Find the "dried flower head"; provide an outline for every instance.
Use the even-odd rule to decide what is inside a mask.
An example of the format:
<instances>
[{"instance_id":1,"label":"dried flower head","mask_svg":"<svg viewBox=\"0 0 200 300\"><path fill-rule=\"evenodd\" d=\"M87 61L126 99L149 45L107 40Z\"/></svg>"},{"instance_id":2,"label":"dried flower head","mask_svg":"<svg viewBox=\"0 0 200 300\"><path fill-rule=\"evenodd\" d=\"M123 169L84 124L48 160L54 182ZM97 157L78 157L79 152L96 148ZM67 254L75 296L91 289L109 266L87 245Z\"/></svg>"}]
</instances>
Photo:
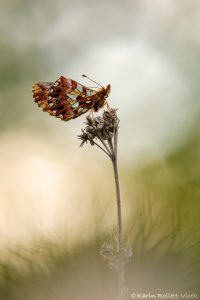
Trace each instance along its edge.
<instances>
[{"instance_id":1,"label":"dried flower head","mask_svg":"<svg viewBox=\"0 0 200 300\"><path fill-rule=\"evenodd\" d=\"M103 243L103 244L100 251L100 256L101 254L104 258L104 259L108 261L108 267L109 265L110 269L119 270L120 266L120 260L121 258L122 270L124 272L126 267L129 262L132 255L132 249L127 247L123 247L122 250L121 255L122 255L120 259L120 255L116 245L112 242L113 243Z\"/></svg>"},{"instance_id":2,"label":"dried flower head","mask_svg":"<svg viewBox=\"0 0 200 300\"><path fill-rule=\"evenodd\" d=\"M81 145L82 147L85 143L90 142L91 145L95 145L102 149L111 159L114 154L114 148L113 139L117 132L118 128L119 120L116 113L117 109L109 109L111 110L104 111L102 116L97 116L96 118L92 118L89 116L86 117L86 127L82 130L82 134L78 136L81 141ZM100 146L97 142L97 141L101 141L102 146Z\"/></svg>"}]
</instances>

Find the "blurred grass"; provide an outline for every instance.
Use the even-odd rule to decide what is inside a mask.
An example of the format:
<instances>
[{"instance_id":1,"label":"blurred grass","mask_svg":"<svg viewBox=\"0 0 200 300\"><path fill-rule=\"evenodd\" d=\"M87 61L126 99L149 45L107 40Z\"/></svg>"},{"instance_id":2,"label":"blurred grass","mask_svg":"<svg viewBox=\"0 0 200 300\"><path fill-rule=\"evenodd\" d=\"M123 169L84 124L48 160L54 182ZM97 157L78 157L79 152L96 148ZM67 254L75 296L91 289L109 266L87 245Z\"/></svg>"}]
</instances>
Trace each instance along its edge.
<instances>
[{"instance_id":1,"label":"blurred grass","mask_svg":"<svg viewBox=\"0 0 200 300\"><path fill-rule=\"evenodd\" d=\"M156 161L150 165L138 170L129 168L123 169L121 174L124 196L123 201L127 202L125 206L128 211L128 220L126 224L126 238L133 251L133 257L127 269L127 283L131 292L183 292L200 293L200 287L200 238L199 225L200 207L199 198L200 194L199 155L200 142L198 138L198 131L194 130L194 134L185 146L164 161ZM10 259L0 265L1 280L1 290L0 299L9 300L38 299L77 299L81 297L85 299L112 299L115 289L115 274L108 270L106 265L99 253L100 246L105 240L109 240L109 234L103 234L97 230L94 238L89 241L83 241L73 248L69 250L63 235L59 242L37 240L28 247L8 250ZM105 215L98 218L97 224L104 222ZM99 215L94 206L94 215ZM95 225L95 219L93 219L94 227L100 225Z\"/></svg>"}]
</instances>

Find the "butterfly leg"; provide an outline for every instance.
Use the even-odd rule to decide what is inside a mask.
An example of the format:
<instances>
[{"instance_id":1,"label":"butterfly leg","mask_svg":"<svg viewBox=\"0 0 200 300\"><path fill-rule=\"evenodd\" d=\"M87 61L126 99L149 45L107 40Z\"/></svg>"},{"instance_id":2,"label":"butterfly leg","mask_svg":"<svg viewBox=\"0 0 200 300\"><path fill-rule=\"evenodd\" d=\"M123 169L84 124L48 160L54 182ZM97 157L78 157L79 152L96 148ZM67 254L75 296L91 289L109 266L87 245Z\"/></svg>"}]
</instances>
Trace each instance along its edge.
<instances>
[{"instance_id":1,"label":"butterfly leg","mask_svg":"<svg viewBox=\"0 0 200 300\"><path fill-rule=\"evenodd\" d=\"M90 118L93 119L94 119L94 114L93 109L91 109L89 115Z\"/></svg>"},{"instance_id":2,"label":"butterfly leg","mask_svg":"<svg viewBox=\"0 0 200 300\"><path fill-rule=\"evenodd\" d=\"M108 103L106 99L106 103L105 103L108 110L109 111L111 111L111 108Z\"/></svg>"}]
</instances>

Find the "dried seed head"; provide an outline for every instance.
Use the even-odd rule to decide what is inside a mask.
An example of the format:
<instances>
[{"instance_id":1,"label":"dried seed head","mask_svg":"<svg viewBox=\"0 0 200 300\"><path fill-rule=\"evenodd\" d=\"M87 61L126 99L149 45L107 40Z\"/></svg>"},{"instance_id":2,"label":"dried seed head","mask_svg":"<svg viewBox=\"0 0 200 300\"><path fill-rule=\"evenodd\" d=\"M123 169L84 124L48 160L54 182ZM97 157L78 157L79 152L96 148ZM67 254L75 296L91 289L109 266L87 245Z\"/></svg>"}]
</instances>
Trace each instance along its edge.
<instances>
[{"instance_id":1,"label":"dried seed head","mask_svg":"<svg viewBox=\"0 0 200 300\"><path fill-rule=\"evenodd\" d=\"M104 259L108 261L108 266L113 270L119 270L120 266L120 254L117 248L118 248L116 244L115 246L115 243L103 243L102 247L101 245L100 256L101 254L104 258ZM124 271L132 256L132 249L129 247L123 247L121 253L121 267L122 267Z\"/></svg>"},{"instance_id":2,"label":"dried seed head","mask_svg":"<svg viewBox=\"0 0 200 300\"><path fill-rule=\"evenodd\" d=\"M118 128L119 120L116 113L116 109L111 109L108 111L104 111L102 116L97 116L97 117L93 119L89 116L86 117L86 124L87 126L83 129L82 130L82 134L78 136L81 140L81 146L82 146L89 141L91 145L94 145L94 139L98 139L111 142L112 139L114 135L115 129Z\"/></svg>"}]
</instances>

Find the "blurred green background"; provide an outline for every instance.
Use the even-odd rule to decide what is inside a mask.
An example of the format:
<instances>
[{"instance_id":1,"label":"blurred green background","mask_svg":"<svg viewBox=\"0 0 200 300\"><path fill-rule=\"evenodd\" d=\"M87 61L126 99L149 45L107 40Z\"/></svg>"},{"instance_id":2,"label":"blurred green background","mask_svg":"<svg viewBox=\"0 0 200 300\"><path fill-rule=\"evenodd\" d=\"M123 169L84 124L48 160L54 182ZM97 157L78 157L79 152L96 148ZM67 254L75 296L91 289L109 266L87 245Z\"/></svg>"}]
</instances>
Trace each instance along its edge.
<instances>
[{"instance_id":1,"label":"blurred green background","mask_svg":"<svg viewBox=\"0 0 200 300\"><path fill-rule=\"evenodd\" d=\"M61 75L77 80L87 86L91 84L80 74L86 74L104 85L110 83L112 88L109 102L111 106L117 108L120 119L119 160L123 208L123 224L127 242L132 249L133 255L126 274L126 283L129 289L129 300L132 293L139 292L200 293L200 139L199 128L200 107L199 100L200 86L199 82L200 74L199 64L200 56L200 4L198 0L121 0L99 1L95 0L55 1L1 0L0 31L1 35L0 50L0 162L1 170L0 193L0 300L14 300L115 299L116 274L109 269L99 252L104 240L109 242L116 225L116 208L113 176L111 164L103 154L93 147L87 146L80 148L77 137L84 125L85 116L66 123L50 117L35 105L31 92L32 84L41 81L54 81Z\"/></svg>"}]
</instances>

